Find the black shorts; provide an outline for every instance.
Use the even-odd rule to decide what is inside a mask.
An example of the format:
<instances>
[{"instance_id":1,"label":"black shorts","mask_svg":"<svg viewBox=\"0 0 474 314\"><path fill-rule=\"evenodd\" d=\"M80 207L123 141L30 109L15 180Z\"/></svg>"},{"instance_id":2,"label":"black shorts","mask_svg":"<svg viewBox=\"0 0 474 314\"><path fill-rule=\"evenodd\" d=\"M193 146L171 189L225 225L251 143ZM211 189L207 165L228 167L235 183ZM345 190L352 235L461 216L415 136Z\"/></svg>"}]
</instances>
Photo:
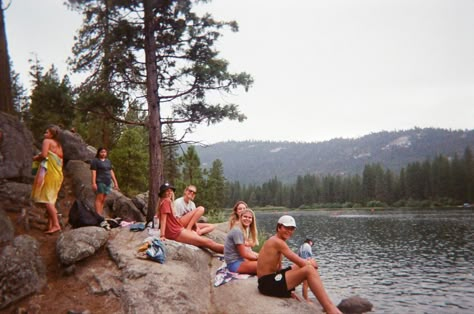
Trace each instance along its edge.
<instances>
[{"instance_id":1,"label":"black shorts","mask_svg":"<svg viewBox=\"0 0 474 314\"><path fill-rule=\"evenodd\" d=\"M269 274L262 277L258 279L258 288L260 292L265 295L278 297L289 298L291 297L291 292L295 290L295 289L288 290L286 283L285 273L292 268L288 267L275 273Z\"/></svg>"}]
</instances>

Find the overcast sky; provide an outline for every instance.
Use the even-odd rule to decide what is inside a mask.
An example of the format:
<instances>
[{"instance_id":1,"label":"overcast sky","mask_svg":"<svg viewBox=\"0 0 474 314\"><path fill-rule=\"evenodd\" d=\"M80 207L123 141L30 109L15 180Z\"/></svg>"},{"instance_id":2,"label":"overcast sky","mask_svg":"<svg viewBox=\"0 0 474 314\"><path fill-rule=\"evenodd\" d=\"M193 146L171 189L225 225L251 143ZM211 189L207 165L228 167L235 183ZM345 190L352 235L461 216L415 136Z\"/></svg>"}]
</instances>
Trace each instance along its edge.
<instances>
[{"instance_id":1,"label":"overcast sky","mask_svg":"<svg viewBox=\"0 0 474 314\"><path fill-rule=\"evenodd\" d=\"M218 20L237 20L241 29L238 33L226 33L218 46L222 57L228 60L233 71L251 73L256 83L247 93L242 90L219 100L225 103L236 103L248 118L244 123L226 122L209 127L200 127L191 138L210 143L229 140L258 140L318 142L339 137L352 138L380 131L406 130L415 127L437 127L451 129L473 129L474 113L474 0L246 0L214 0L206 8ZM53 64L59 69L60 75L68 74L65 61L70 54L74 34L81 24L81 16L62 5L62 0L12 0L10 7L5 13L9 54L25 86L28 81L29 59L35 53L46 68Z\"/></svg>"}]
</instances>

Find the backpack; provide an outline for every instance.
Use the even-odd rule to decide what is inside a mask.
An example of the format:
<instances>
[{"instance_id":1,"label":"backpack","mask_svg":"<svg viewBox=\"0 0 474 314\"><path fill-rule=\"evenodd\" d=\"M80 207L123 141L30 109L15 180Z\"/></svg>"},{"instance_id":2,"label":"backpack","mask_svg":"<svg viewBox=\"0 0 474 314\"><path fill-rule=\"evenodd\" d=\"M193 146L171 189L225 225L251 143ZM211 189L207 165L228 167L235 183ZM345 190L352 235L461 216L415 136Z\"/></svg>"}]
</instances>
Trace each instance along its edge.
<instances>
[{"instance_id":1,"label":"backpack","mask_svg":"<svg viewBox=\"0 0 474 314\"><path fill-rule=\"evenodd\" d=\"M69 223L73 228L77 228L87 226L100 226L105 219L97 213L94 209L90 209L85 202L80 200L76 199L70 209L69 214Z\"/></svg>"}]
</instances>

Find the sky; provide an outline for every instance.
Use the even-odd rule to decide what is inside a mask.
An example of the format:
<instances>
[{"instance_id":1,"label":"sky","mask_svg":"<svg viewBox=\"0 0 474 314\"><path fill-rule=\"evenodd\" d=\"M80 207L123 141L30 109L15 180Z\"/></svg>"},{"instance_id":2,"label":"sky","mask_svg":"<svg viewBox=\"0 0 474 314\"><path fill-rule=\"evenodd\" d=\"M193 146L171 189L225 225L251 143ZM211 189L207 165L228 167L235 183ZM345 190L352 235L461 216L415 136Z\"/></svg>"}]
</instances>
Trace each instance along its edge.
<instances>
[{"instance_id":1,"label":"sky","mask_svg":"<svg viewBox=\"0 0 474 314\"><path fill-rule=\"evenodd\" d=\"M247 93L242 89L214 100L224 104L236 103L247 118L244 122L226 121L216 125L198 127L188 139L210 144L221 141L238 140L318 142L338 138L356 138L372 133L430 127L458 130L473 129L474 109L474 0L249 0L215 0L203 8L219 20L236 20L239 25L239 33L225 32L217 47L223 58L229 61L231 71L250 73L256 82ZM28 86L29 59L37 57L46 69L55 64L61 76L68 74L74 84L81 80L68 72L66 60L71 54L73 39L83 20L78 13L69 11L60 0L13 0L5 14L9 54L15 71L19 73L22 83ZM6 5L11 0L2 0Z\"/></svg>"}]
</instances>

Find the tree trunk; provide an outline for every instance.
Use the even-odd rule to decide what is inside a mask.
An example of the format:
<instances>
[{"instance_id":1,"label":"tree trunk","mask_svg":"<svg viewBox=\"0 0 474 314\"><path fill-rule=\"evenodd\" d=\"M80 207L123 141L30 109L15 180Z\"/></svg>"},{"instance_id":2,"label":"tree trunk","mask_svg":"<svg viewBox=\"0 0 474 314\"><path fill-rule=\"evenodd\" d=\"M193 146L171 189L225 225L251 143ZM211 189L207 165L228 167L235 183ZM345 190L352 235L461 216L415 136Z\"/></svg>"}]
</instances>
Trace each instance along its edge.
<instances>
[{"instance_id":1,"label":"tree trunk","mask_svg":"<svg viewBox=\"0 0 474 314\"><path fill-rule=\"evenodd\" d=\"M146 91L149 116L148 126L149 130L149 193L147 217L147 223L152 221L156 210L160 183L163 181L163 167L161 145L161 141L162 135L161 131L160 100L158 94L158 87L156 45L154 21L153 8L151 2L153 1L144 0L144 18L145 26L144 25L145 38L146 82Z\"/></svg>"},{"instance_id":2,"label":"tree trunk","mask_svg":"<svg viewBox=\"0 0 474 314\"><path fill-rule=\"evenodd\" d=\"M3 0L0 0L0 65L0 111L12 114L14 113L14 109L12 93L12 86L10 68L5 27L4 14L3 4Z\"/></svg>"}]
</instances>

